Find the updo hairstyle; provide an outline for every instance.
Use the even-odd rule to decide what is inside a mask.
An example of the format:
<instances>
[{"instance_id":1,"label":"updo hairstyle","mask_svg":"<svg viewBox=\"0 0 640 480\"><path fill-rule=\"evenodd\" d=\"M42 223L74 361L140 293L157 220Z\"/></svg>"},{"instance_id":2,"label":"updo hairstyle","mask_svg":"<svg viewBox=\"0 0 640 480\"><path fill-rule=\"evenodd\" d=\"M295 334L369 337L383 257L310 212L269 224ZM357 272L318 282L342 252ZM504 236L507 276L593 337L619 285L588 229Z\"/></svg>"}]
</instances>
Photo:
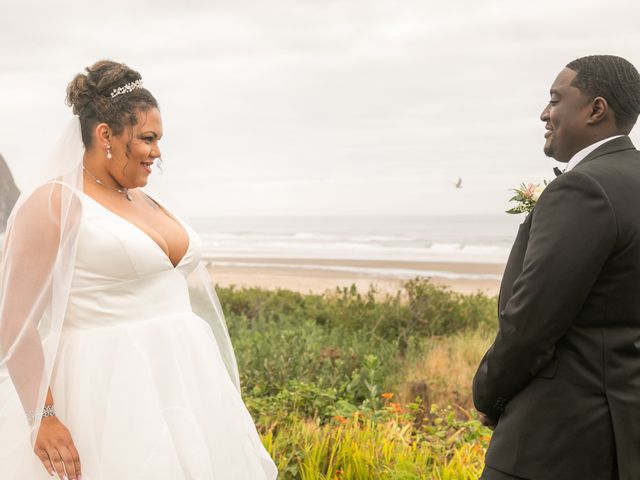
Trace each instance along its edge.
<instances>
[{"instance_id":1,"label":"updo hairstyle","mask_svg":"<svg viewBox=\"0 0 640 480\"><path fill-rule=\"evenodd\" d=\"M111 97L111 92L117 88L141 79L141 74L123 64L111 61L102 60L85 69L86 73L79 73L67 86L66 104L72 107L74 114L79 116L83 143L88 150L91 146L94 127L99 123L106 123L112 130L114 135L120 135L126 126L136 125L138 120L135 113L146 112L153 108L158 108L158 103L151 93L143 87L139 87L130 92Z\"/></svg>"}]
</instances>

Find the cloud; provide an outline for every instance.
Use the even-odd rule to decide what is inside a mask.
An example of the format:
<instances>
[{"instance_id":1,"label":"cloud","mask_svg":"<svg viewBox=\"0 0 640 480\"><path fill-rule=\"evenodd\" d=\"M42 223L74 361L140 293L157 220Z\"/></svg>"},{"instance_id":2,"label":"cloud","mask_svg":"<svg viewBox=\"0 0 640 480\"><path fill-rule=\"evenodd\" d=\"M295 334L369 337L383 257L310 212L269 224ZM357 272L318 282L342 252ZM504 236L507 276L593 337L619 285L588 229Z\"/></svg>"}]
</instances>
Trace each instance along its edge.
<instances>
[{"instance_id":1,"label":"cloud","mask_svg":"<svg viewBox=\"0 0 640 480\"><path fill-rule=\"evenodd\" d=\"M163 154L177 197L192 198L187 208L204 215L212 202L229 212L295 213L432 212L435 207L446 212L493 212L502 208L508 189L528 179L546 177L554 163L541 155L543 126L538 117L548 97L548 88L558 70L572 58L589 53L617 53L640 65L635 48L639 35L635 23L640 7L617 0L604 8L600 2L513 2L502 0L453 2L338 0L217 1L113 1L98 11L76 2L45 2L5 0L0 21L0 53L3 59L0 87L4 99L0 119L0 147L19 180L28 177L64 125L69 113L63 103L65 86L74 74L101 57L125 61L143 73L146 84L160 100L165 127ZM461 175L469 189L449 192L449 183ZM475 185L482 185L482 194L471 193Z\"/></svg>"}]
</instances>

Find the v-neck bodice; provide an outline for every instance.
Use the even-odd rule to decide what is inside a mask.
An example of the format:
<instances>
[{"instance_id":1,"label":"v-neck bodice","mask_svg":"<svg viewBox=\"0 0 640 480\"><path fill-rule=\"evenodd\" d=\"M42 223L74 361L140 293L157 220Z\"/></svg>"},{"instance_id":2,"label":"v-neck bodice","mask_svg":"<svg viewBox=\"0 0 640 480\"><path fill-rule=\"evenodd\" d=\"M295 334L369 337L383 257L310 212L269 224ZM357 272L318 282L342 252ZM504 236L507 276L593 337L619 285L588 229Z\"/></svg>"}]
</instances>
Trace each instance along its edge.
<instances>
[{"instance_id":1,"label":"v-neck bodice","mask_svg":"<svg viewBox=\"0 0 640 480\"><path fill-rule=\"evenodd\" d=\"M163 209L180 222L189 237L189 246L184 256L175 267L163 249L140 228L106 208L86 194L81 194L83 212L79 228L75 267L72 280L68 311L71 324L83 323L92 318L131 320L132 316L140 317L164 315L170 312L190 310L186 276L196 268L201 258L202 244L198 235L191 227L161 205Z\"/></svg>"},{"instance_id":2,"label":"v-neck bodice","mask_svg":"<svg viewBox=\"0 0 640 480\"><path fill-rule=\"evenodd\" d=\"M187 237L188 244L187 249L178 263L174 265L169 256L156 241L140 227L133 222L119 215L103 205L92 197L83 192L82 191L82 196L90 202L105 210L112 215L128 223L134 228L147 237L159 248L169 261L174 269L178 268L188 255L191 244L191 240L192 236L186 224L166 208L166 206L152 198L144 192L141 192L158 205L162 209L164 213L175 221L179 227L183 229Z\"/></svg>"}]
</instances>

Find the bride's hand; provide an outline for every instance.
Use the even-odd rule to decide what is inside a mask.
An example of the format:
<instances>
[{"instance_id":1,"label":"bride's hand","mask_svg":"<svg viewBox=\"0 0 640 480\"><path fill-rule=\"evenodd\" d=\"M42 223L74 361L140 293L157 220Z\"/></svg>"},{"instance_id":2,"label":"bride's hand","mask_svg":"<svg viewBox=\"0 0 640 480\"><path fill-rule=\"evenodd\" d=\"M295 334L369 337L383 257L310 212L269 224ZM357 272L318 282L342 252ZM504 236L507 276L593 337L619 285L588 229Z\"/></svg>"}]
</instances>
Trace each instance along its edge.
<instances>
[{"instance_id":1,"label":"bride's hand","mask_svg":"<svg viewBox=\"0 0 640 480\"><path fill-rule=\"evenodd\" d=\"M81 480L81 471L79 455L76 449L69 431L55 416L50 416L42 419L40 427L34 447L34 451L41 461L49 474L53 476L56 472L60 480Z\"/></svg>"}]
</instances>

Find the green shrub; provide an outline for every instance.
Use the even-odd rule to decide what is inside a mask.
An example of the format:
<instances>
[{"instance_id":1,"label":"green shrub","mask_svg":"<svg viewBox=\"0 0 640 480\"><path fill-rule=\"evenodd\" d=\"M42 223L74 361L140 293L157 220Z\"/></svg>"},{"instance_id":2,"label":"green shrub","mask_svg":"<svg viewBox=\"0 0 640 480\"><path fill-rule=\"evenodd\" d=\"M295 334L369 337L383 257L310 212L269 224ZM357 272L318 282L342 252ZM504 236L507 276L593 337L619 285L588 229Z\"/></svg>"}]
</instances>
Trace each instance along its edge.
<instances>
[{"instance_id":1,"label":"green shrub","mask_svg":"<svg viewBox=\"0 0 640 480\"><path fill-rule=\"evenodd\" d=\"M468 411L446 407L468 397L468 386L475 363L496 327L497 299L482 294L462 295L423 279L407 281L397 294L383 296L373 288L363 295L354 286L321 295L306 295L284 290L217 288L238 361L244 399L261 433L263 442L277 463L281 479L475 479L481 471L489 432ZM410 392L416 384L444 408L434 407L426 411ZM199 312L197 293L193 292L197 311L206 319L206 311ZM400 405L398 394L408 399L409 405Z\"/></svg>"},{"instance_id":2,"label":"green shrub","mask_svg":"<svg viewBox=\"0 0 640 480\"><path fill-rule=\"evenodd\" d=\"M421 358L434 337L470 330L489 330L495 328L496 299L482 294L462 295L424 279L415 279L405 283L403 289L396 294L383 296L373 288L363 295L355 287L343 288L321 295L304 295L286 290L268 291L255 288L237 289L233 287L217 289L226 317L238 361L244 397L254 399L269 397L270 402L255 401L253 414L273 416L273 407L264 412L258 410L279 402L290 407L291 394L299 394L300 385L308 385L320 392L334 392L335 400L358 406L364 403L375 406L381 392L394 390L403 380L408 365ZM324 406L299 406L301 414L324 420L334 414L328 403Z\"/></svg>"}]
</instances>

